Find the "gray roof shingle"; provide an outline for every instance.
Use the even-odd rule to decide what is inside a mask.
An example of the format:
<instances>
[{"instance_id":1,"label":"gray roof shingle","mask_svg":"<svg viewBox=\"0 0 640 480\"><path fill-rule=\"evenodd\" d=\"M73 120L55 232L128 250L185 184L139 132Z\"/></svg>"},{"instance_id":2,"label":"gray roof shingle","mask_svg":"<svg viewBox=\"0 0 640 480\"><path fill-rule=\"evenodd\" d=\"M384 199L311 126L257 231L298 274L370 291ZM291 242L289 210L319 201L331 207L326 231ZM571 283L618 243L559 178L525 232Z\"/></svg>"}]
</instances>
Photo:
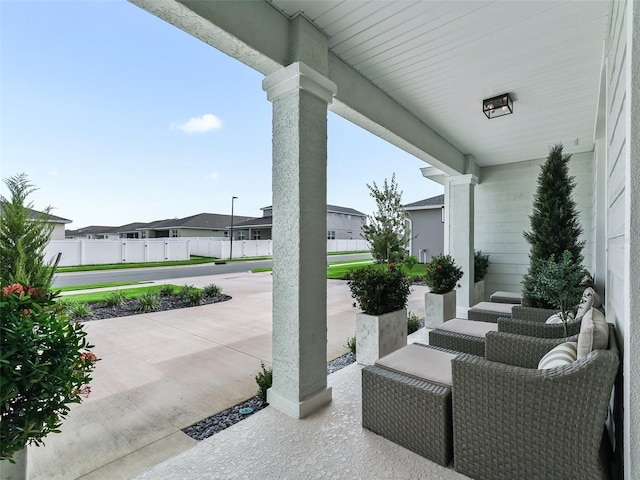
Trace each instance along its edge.
<instances>
[{"instance_id":1,"label":"gray roof shingle","mask_svg":"<svg viewBox=\"0 0 640 480\"><path fill-rule=\"evenodd\" d=\"M404 209L416 209L422 207L440 206L444 205L444 194L440 195L429 198L415 202L404 205Z\"/></svg>"}]
</instances>

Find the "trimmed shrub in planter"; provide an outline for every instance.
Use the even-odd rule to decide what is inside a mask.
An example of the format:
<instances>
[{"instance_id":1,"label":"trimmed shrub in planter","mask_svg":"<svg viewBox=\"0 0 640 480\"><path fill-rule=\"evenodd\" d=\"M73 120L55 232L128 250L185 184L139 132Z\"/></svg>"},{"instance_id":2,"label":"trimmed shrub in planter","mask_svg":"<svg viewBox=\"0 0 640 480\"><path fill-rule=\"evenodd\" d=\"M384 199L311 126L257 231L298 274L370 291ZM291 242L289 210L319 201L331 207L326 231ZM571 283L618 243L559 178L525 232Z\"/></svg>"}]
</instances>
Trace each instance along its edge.
<instances>
[{"instance_id":1,"label":"trimmed shrub in planter","mask_svg":"<svg viewBox=\"0 0 640 480\"><path fill-rule=\"evenodd\" d=\"M442 294L452 291L456 286L463 275L462 269L456 265L454 259L449 255L434 255L425 268L424 282L429 286L431 293Z\"/></svg>"},{"instance_id":2,"label":"trimmed shrub in planter","mask_svg":"<svg viewBox=\"0 0 640 480\"><path fill-rule=\"evenodd\" d=\"M380 315L403 309L407 304L411 284L401 268L396 268L394 264L390 263L387 268L378 268L370 266L353 270L348 283L352 295L356 300L353 306L357 306L365 313L371 315Z\"/></svg>"}]
</instances>

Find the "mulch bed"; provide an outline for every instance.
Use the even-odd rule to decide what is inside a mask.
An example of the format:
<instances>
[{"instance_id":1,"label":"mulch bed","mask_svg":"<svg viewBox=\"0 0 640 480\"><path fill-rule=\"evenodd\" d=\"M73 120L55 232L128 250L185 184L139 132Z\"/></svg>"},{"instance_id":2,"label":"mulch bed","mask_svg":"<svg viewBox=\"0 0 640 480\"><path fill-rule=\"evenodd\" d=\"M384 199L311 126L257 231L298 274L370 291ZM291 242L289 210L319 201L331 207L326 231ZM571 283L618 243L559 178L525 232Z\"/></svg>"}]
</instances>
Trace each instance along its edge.
<instances>
[{"instance_id":1,"label":"mulch bed","mask_svg":"<svg viewBox=\"0 0 640 480\"><path fill-rule=\"evenodd\" d=\"M126 300L119 306L107 306L105 302L99 302L88 304L92 312L91 316L77 319L77 321L82 322L142 314L152 312L141 312L137 299ZM162 311L193 307L199 305L194 305L176 296L167 296L165 297L160 297L158 308L153 311ZM228 295L223 294L213 297L203 296L200 306L230 300L232 297Z\"/></svg>"}]
</instances>

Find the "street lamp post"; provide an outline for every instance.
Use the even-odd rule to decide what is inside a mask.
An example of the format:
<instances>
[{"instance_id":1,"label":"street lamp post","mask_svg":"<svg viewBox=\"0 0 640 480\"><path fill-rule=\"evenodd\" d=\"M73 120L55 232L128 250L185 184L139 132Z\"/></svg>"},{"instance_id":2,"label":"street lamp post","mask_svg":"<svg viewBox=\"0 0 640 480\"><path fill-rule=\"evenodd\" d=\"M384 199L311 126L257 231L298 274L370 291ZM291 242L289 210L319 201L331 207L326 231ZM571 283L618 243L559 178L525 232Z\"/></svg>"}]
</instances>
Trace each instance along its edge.
<instances>
[{"instance_id":1,"label":"street lamp post","mask_svg":"<svg viewBox=\"0 0 640 480\"><path fill-rule=\"evenodd\" d=\"M230 237L230 255L229 259L232 260L233 239L234 218L234 201L239 197L233 196L232 197L231 216Z\"/></svg>"}]
</instances>

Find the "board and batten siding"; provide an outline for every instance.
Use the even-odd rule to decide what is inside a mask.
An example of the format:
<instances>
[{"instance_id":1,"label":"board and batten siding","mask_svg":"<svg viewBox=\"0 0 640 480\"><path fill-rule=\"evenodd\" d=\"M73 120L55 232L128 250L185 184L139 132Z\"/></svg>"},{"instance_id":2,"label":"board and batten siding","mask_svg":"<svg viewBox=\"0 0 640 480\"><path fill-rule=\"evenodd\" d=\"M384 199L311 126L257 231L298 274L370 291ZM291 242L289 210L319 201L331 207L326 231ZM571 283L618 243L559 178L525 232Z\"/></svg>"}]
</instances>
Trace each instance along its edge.
<instances>
[{"instance_id":1,"label":"board and batten siding","mask_svg":"<svg viewBox=\"0 0 640 480\"><path fill-rule=\"evenodd\" d=\"M528 270L530 246L524 238L523 233L530 230L530 220L540 167L547 159L537 159L503 165L481 168L481 181L475 188L475 249L490 255L490 263L488 273L485 279L485 291L490 293L497 290L520 292L522 277ZM583 251L585 268L592 270L593 216L594 177L593 152L573 154L569 163L570 175L575 177L576 186L573 192L573 198L580 213L580 223L583 230L582 239L586 242Z\"/></svg>"},{"instance_id":2,"label":"board and batten siding","mask_svg":"<svg viewBox=\"0 0 640 480\"><path fill-rule=\"evenodd\" d=\"M604 149L598 149L597 164L605 165L606 179L606 192L604 196L606 203L606 289L605 304L607 321L616 324L622 357L622 385L616 384L616 412L614 416L616 427L616 442L622 442L622 449L617 448L616 454L618 461L622 455L625 479L640 479L640 386L637 380L640 369L640 257L640 2L628 0L617 0L612 2L608 38L606 43L604 61L604 90L606 101L599 108L604 110L605 126Z\"/></svg>"}]
</instances>

